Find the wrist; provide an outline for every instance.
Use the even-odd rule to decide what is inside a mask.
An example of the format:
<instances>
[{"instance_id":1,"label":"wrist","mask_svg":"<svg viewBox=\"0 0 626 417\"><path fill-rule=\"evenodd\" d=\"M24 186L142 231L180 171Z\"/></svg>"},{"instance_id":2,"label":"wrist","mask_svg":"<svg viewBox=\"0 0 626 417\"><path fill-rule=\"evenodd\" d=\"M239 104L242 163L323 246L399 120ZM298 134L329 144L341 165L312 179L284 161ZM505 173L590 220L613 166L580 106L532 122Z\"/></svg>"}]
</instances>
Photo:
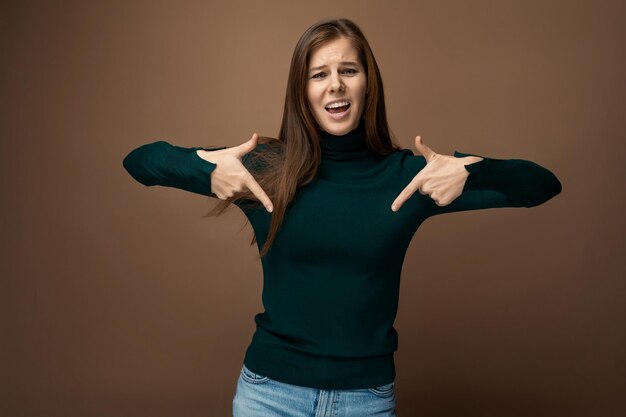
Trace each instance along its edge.
<instances>
[{"instance_id":1,"label":"wrist","mask_svg":"<svg viewBox=\"0 0 626 417\"><path fill-rule=\"evenodd\" d=\"M217 163L218 156L217 151L199 149L195 151L197 155L204 160L211 163Z\"/></svg>"}]
</instances>

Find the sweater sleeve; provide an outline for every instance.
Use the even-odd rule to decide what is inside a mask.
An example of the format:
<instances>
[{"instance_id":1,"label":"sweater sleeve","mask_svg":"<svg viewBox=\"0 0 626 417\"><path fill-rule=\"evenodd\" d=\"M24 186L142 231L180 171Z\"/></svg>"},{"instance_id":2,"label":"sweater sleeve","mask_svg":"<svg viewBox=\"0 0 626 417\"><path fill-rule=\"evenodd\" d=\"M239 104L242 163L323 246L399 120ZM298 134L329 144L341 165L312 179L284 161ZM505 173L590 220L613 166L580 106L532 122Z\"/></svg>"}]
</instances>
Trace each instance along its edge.
<instances>
[{"instance_id":1,"label":"sweater sleeve","mask_svg":"<svg viewBox=\"0 0 626 417\"><path fill-rule=\"evenodd\" d=\"M429 198L429 216L452 212L501 207L533 207L542 204L560 193L562 189L562 185L556 176L549 170L531 161L520 159L496 159L473 154L467 154L455 151L454 157L477 156L484 158L480 161L464 166L469 173L462 194L450 204L442 207L438 206L433 200Z\"/></svg>"},{"instance_id":2,"label":"sweater sleeve","mask_svg":"<svg viewBox=\"0 0 626 417\"><path fill-rule=\"evenodd\" d=\"M152 143L145 144L131 151L123 160L123 166L134 179L145 186L152 186L156 185L172 187L207 196L216 197L211 191L211 179L210 175L217 165L203 159L195 151L199 149L208 150L216 150L223 149L227 147L214 147L208 148L198 147L186 148L173 145L165 141L157 141Z\"/></svg>"}]
</instances>

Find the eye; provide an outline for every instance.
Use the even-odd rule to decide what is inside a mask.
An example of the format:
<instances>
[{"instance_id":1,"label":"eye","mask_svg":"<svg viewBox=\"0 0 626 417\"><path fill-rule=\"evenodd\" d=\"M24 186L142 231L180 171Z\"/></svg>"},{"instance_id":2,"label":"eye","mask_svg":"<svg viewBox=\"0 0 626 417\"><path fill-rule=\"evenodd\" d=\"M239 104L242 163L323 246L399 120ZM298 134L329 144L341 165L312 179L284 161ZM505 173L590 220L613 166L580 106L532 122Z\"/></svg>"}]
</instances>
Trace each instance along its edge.
<instances>
[{"instance_id":1,"label":"eye","mask_svg":"<svg viewBox=\"0 0 626 417\"><path fill-rule=\"evenodd\" d=\"M351 75L352 75L356 74L358 71L354 69L350 68L346 69L341 72Z\"/></svg>"},{"instance_id":2,"label":"eye","mask_svg":"<svg viewBox=\"0 0 626 417\"><path fill-rule=\"evenodd\" d=\"M320 73L318 73L312 76L312 78L320 78L326 75L322 72Z\"/></svg>"}]
</instances>

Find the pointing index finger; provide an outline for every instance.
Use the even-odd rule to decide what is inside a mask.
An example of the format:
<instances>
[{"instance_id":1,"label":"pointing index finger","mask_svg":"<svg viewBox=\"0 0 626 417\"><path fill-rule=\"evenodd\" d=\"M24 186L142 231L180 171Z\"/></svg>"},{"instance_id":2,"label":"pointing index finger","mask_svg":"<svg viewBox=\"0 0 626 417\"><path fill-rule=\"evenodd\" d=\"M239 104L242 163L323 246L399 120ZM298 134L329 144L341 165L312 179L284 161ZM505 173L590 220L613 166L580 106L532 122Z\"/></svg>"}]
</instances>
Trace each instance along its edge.
<instances>
[{"instance_id":1,"label":"pointing index finger","mask_svg":"<svg viewBox=\"0 0 626 417\"><path fill-rule=\"evenodd\" d=\"M250 174L245 182L245 183L248 188L259 200L265 207L268 212L273 212L273 205L270 199L265 192L251 174Z\"/></svg>"},{"instance_id":2,"label":"pointing index finger","mask_svg":"<svg viewBox=\"0 0 626 417\"><path fill-rule=\"evenodd\" d=\"M398 211L403 204L421 187L422 183L422 176L418 173L404 189L400 193L396 198L392 204L391 208L394 212Z\"/></svg>"}]
</instances>

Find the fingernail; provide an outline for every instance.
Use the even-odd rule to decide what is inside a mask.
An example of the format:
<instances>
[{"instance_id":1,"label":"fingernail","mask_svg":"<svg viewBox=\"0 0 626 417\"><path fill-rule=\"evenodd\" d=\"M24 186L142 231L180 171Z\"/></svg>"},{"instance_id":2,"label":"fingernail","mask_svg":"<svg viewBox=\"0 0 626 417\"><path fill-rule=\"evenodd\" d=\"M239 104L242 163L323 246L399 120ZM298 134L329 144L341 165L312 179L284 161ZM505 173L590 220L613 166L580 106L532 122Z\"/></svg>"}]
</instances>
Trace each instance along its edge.
<instances>
[{"instance_id":1,"label":"fingernail","mask_svg":"<svg viewBox=\"0 0 626 417\"><path fill-rule=\"evenodd\" d=\"M273 206L269 206L268 208L268 212L270 212L270 214L273 210Z\"/></svg>"},{"instance_id":2,"label":"fingernail","mask_svg":"<svg viewBox=\"0 0 626 417\"><path fill-rule=\"evenodd\" d=\"M397 207L394 205L392 205L391 208L391 210L395 212L397 211Z\"/></svg>"}]
</instances>

